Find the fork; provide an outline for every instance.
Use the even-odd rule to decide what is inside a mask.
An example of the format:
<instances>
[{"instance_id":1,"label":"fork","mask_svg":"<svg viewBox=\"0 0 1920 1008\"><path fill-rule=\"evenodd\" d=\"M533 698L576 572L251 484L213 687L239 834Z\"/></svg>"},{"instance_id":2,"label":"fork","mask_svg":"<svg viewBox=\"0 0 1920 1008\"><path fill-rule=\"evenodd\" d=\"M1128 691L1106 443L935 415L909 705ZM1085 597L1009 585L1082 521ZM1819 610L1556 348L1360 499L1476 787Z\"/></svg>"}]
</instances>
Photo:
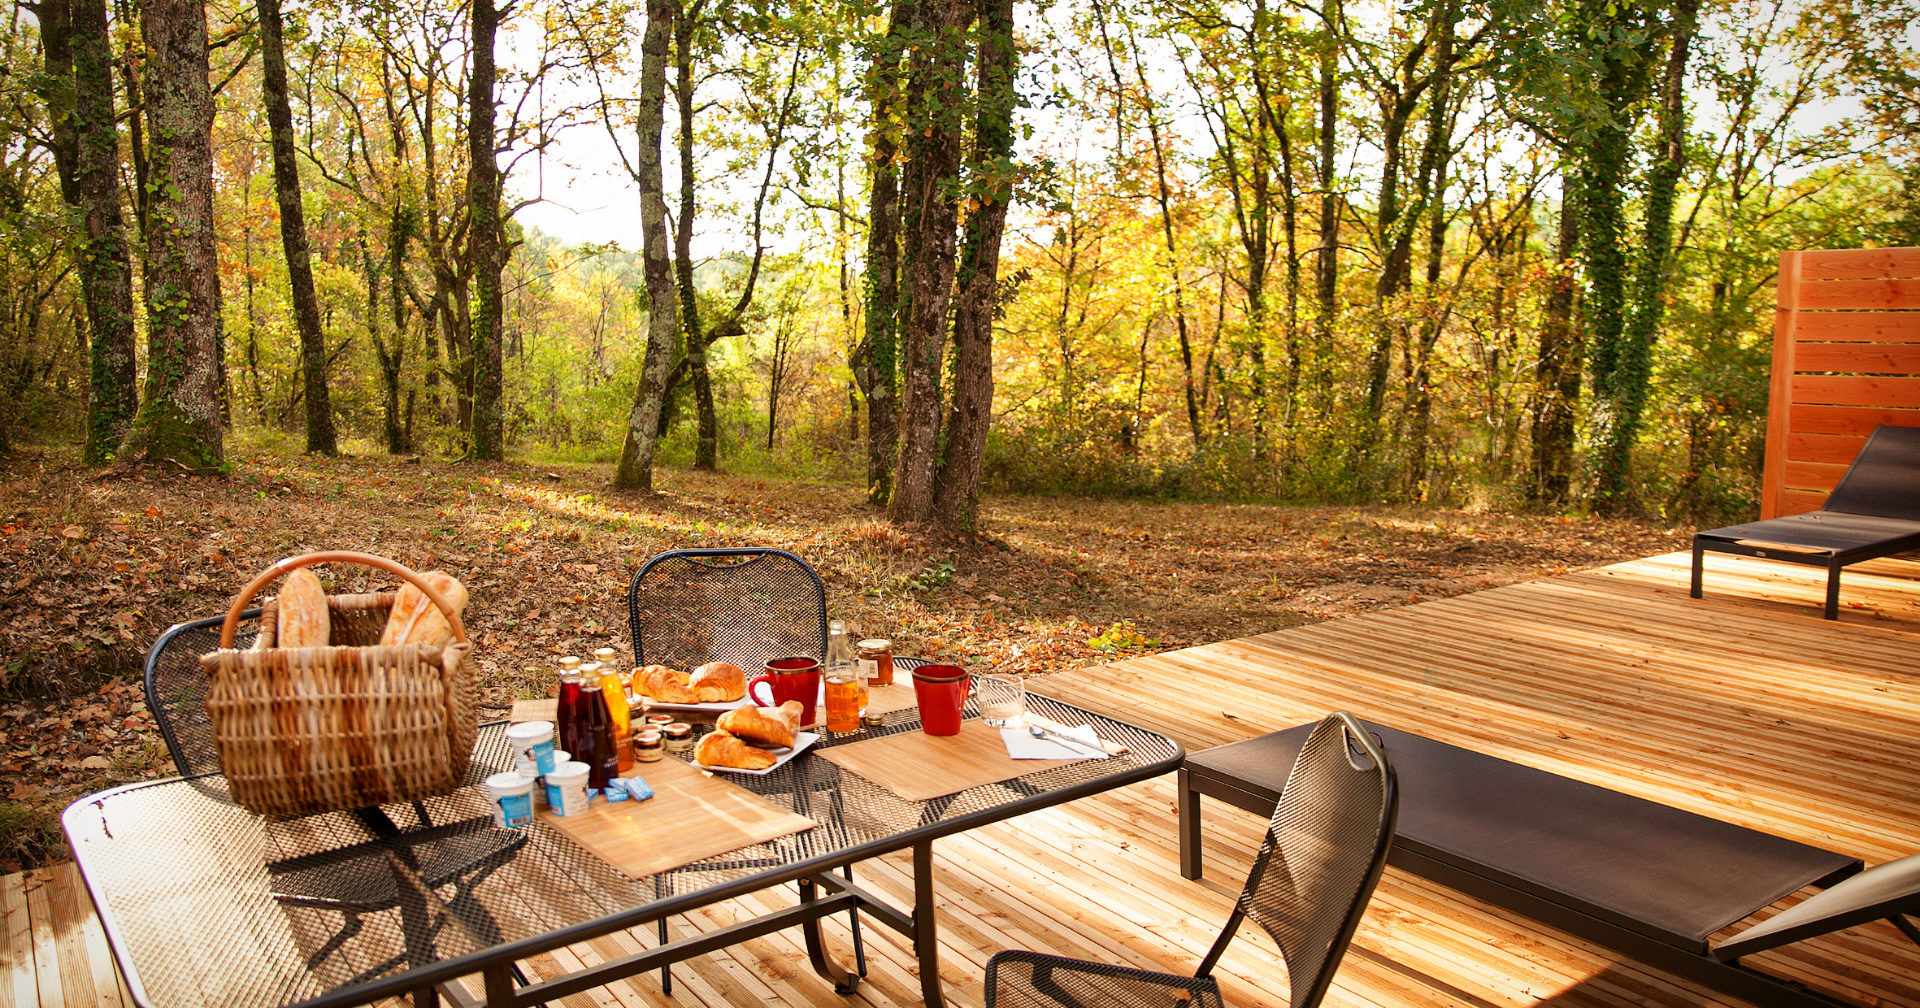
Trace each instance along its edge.
<instances>
[{"instance_id":1,"label":"fork","mask_svg":"<svg viewBox=\"0 0 1920 1008\"><path fill-rule=\"evenodd\" d=\"M1102 756L1108 755L1104 749L1100 748L1069 735L1042 727L1038 725L1030 725L1028 729L1030 735L1036 738L1044 738L1065 743L1095 752Z\"/></svg>"}]
</instances>

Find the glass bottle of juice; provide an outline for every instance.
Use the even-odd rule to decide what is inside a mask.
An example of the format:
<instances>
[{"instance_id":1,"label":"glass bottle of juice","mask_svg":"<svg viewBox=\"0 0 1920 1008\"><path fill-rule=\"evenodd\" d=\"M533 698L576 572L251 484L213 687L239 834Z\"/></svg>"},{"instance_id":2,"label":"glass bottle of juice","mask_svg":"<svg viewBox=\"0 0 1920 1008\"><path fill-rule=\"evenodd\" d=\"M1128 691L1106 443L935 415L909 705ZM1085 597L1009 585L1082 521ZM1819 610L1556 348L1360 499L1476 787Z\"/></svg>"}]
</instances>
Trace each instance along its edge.
<instances>
[{"instance_id":1,"label":"glass bottle of juice","mask_svg":"<svg viewBox=\"0 0 1920 1008\"><path fill-rule=\"evenodd\" d=\"M611 718L597 679L587 678L581 683L581 719L580 732L582 751L573 753L573 758L586 763L588 767L587 785L589 789L604 789L612 778L618 775L617 755L615 750Z\"/></svg>"},{"instance_id":2,"label":"glass bottle of juice","mask_svg":"<svg viewBox=\"0 0 1920 1008\"><path fill-rule=\"evenodd\" d=\"M558 698L556 706L556 723L557 747L569 753L576 753L577 730L579 725L580 689L582 682L579 672L580 660L572 655L561 658L560 666Z\"/></svg>"},{"instance_id":3,"label":"glass bottle of juice","mask_svg":"<svg viewBox=\"0 0 1920 1008\"><path fill-rule=\"evenodd\" d=\"M868 691L843 621L832 621L824 668L826 712L826 729L835 732L847 732L858 729L860 717L868 701Z\"/></svg>"},{"instance_id":4,"label":"glass bottle of juice","mask_svg":"<svg viewBox=\"0 0 1920 1008\"><path fill-rule=\"evenodd\" d=\"M600 648L593 653L600 667L599 686L611 719L617 766L622 772L631 769L634 764L631 728L631 716L627 698L627 680L621 674L615 661L616 654L613 648Z\"/></svg>"}]
</instances>

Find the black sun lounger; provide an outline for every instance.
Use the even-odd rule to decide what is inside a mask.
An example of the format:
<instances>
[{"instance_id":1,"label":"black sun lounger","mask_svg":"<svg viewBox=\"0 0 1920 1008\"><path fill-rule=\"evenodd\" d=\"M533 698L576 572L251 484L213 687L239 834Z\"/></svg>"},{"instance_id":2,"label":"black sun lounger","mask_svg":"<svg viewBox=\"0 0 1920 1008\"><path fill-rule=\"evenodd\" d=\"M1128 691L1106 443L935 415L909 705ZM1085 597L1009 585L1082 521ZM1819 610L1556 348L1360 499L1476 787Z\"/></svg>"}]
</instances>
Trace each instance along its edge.
<instances>
[{"instance_id":1,"label":"black sun lounger","mask_svg":"<svg viewBox=\"0 0 1920 1008\"><path fill-rule=\"evenodd\" d=\"M1918 942L1920 935L1899 913L1920 913L1920 855L1861 872L1860 860L1393 729L1367 724L1398 772L1402 800L1388 864L1616 950L1632 958L1771 1008L1834 1008L1845 1003L1733 961L1740 956L1873 920L1890 918ZM1188 754L1178 776L1181 873L1196 880L1201 874L1200 794L1268 816L1310 725ZM1832 887L1713 948L1710 936L1808 885Z\"/></svg>"},{"instance_id":2,"label":"black sun lounger","mask_svg":"<svg viewBox=\"0 0 1920 1008\"><path fill-rule=\"evenodd\" d=\"M1703 555L1706 550L1828 568L1825 618L1837 619L1840 570L1847 565L1920 548L1920 428L1878 426L1820 510L1696 533L1693 539L1690 596L1702 596Z\"/></svg>"}]
</instances>

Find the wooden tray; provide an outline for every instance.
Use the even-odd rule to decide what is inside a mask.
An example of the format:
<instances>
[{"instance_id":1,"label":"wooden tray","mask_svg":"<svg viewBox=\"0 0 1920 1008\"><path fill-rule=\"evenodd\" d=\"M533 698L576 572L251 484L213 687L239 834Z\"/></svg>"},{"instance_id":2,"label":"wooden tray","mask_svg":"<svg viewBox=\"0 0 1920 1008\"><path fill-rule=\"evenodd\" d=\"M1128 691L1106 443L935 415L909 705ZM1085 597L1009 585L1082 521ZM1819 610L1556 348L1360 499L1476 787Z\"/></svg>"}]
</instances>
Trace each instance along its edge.
<instances>
[{"instance_id":1,"label":"wooden tray","mask_svg":"<svg viewBox=\"0 0 1920 1008\"><path fill-rule=\"evenodd\" d=\"M920 731L903 732L819 751L818 756L875 783L909 801L925 801L1078 761L1072 760L1016 760L1009 756L998 731L974 719L962 722L960 733L953 736L932 736Z\"/></svg>"},{"instance_id":2,"label":"wooden tray","mask_svg":"<svg viewBox=\"0 0 1920 1008\"><path fill-rule=\"evenodd\" d=\"M814 820L780 808L743 789L670 756L658 762L637 764L634 771L656 791L653 799L610 803L596 797L585 815L562 817L541 806L537 818L629 876L638 879L757 843L803 831L817 825Z\"/></svg>"}]
</instances>

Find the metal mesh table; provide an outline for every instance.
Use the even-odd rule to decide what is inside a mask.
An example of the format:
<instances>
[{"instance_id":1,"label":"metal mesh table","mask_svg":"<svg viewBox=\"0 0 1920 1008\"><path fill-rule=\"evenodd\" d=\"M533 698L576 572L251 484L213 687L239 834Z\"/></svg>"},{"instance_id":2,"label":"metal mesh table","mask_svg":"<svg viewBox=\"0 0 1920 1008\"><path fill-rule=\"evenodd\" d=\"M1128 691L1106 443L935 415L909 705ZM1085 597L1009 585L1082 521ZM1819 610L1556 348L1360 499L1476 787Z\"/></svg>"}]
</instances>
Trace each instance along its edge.
<instances>
[{"instance_id":1,"label":"metal mesh table","mask_svg":"<svg viewBox=\"0 0 1920 1008\"><path fill-rule=\"evenodd\" d=\"M436 878L434 862L496 835L481 779L511 766L502 723L483 727L467 782L452 795L383 809L400 833L371 830L365 816L337 813L274 823L229 804L218 775L169 779L114 788L80 800L65 810L63 825L129 987L141 1004L246 1006L349 1005L409 992L431 1002L435 986L464 975L483 974L489 1004L532 1005L788 927L803 926L813 965L845 994L859 981L825 956L818 928L820 918L854 908L910 937L919 957L923 992L930 1005L940 1004L930 844L934 839L1171 772L1183 754L1174 740L1043 697L1028 697L1034 713L1068 724L1089 724L1130 751L1114 758L1070 763L924 802L909 801L818 756L819 750L920 727L914 710L895 712L885 725L825 737L812 749L767 776L728 779L818 822L811 829L645 878L628 878L544 824L536 823L508 862L475 881ZM510 972L518 959L790 881L799 882L796 906L552 980L516 987ZM361 872L369 886L401 890L397 908L363 915L342 942L339 913L286 900L284 893L317 872L335 882ZM907 847L914 851L915 905L904 910L886 904L832 870Z\"/></svg>"}]
</instances>

